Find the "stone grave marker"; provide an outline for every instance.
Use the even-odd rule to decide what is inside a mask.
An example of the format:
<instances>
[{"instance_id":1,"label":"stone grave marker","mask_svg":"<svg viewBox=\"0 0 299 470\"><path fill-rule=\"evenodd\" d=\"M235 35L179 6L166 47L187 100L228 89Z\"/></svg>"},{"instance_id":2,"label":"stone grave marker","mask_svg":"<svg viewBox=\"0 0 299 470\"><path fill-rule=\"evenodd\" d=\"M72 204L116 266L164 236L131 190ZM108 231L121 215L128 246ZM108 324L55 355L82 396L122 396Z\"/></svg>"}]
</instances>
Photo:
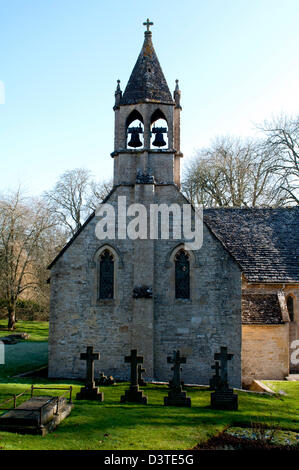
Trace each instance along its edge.
<instances>
[{"instance_id":1,"label":"stone grave marker","mask_svg":"<svg viewBox=\"0 0 299 470\"><path fill-rule=\"evenodd\" d=\"M104 394L98 390L98 387L95 387L94 374L94 361L99 360L100 356L99 353L93 353L93 346L88 346L85 353L81 353L80 359L86 361L86 379L85 386L81 388L80 392L77 394L76 399L81 400L79 399L86 400L91 400L104 401Z\"/></svg>"},{"instance_id":2,"label":"stone grave marker","mask_svg":"<svg viewBox=\"0 0 299 470\"><path fill-rule=\"evenodd\" d=\"M125 362L130 363L131 367L130 380L130 388L125 391L125 395L121 396L121 403L130 402L135 402L145 404L147 404L147 397L143 395L143 391L139 390L138 379L138 371L137 373L138 364L143 364L143 356L137 356L137 349L133 349L130 356L125 356Z\"/></svg>"},{"instance_id":3,"label":"stone grave marker","mask_svg":"<svg viewBox=\"0 0 299 470\"><path fill-rule=\"evenodd\" d=\"M37 396L33 396L33 390L38 389L48 390L46 387L36 387L31 385L31 397L21 404L17 405L17 399L26 395L28 391L24 391L1 403L0 412L3 412L0 417L0 432L9 432L21 434L31 434L44 436L48 433L53 431L71 412L73 405L71 400L72 390L71 386L67 389L58 388L57 390L69 390L70 395L69 400L64 396L51 396L47 395ZM13 402L13 407L11 407L10 402ZM52 386L49 390L54 390Z\"/></svg>"},{"instance_id":4,"label":"stone grave marker","mask_svg":"<svg viewBox=\"0 0 299 470\"><path fill-rule=\"evenodd\" d=\"M142 367L141 363L140 365L139 363L137 372L138 374L138 385L141 386L146 386L147 384L143 377L142 378L142 374L146 372L146 369Z\"/></svg>"},{"instance_id":5,"label":"stone grave marker","mask_svg":"<svg viewBox=\"0 0 299 470\"><path fill-rule=\"evenodd\" d=\"M228 375L227 371L228 361L233 358L233 354L227 354L227 347L221 347L220 353L215 353L214 356L215 361L220 361L220 379L217 379L217 384L214 380L215 390L211 395L211 408L215 409L236 410L238 409L238 395L233 393L233 389L229 388L228 379Z\"/></svg>"},{"instance_id":6,"label":"stone grave marker","mask_svg":"<svg viewBox=\"0 0 299 470\"><path fill-rule=\"evenodd\" d=\"M215 370L215 375L213 375L209 382L210 384L210 390L215 390L220 383L221 379L220 374L220 366L219 361L215 361L215 364L210 367Z\"/></svg>"},{"instance_id":7,"label":"stone grave marker","mask_svg":"<svg viewBox=\"0 0 299 470\"><path fill-rule=\"evenodd\" d=\"M183 383L181 380L181 364L186 364L186 358L181 356L179 350L173 352L173 357L167 357L167 362L174 365L171 369L173 372L173 379L169 381L169 385L170 389L167 397L164 397L164 406L182 406L191 407L191 398L186 396L186 392L183 391L182 387Z\"/></svg>"}]
</instances>

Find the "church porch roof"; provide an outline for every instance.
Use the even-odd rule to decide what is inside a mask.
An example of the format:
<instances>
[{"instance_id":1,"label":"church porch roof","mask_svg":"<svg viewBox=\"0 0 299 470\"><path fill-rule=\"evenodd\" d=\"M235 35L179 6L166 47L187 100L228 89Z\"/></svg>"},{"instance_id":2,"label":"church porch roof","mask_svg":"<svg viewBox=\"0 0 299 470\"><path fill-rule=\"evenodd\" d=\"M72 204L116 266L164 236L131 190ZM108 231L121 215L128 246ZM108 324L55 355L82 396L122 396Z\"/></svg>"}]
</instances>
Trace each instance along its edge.
<instances>
[{"instance_id":1,"label":"church porch roof","mask_svg":"<svg viewBox=\"0 0 299 470\"><path fill-rule=\"evenodd\" d=\"M277 294L242 294L242 324L261 324L265 325L269 324L280 324L284 323L280 305L279 298Z\"/></svg>"}]
</instances>

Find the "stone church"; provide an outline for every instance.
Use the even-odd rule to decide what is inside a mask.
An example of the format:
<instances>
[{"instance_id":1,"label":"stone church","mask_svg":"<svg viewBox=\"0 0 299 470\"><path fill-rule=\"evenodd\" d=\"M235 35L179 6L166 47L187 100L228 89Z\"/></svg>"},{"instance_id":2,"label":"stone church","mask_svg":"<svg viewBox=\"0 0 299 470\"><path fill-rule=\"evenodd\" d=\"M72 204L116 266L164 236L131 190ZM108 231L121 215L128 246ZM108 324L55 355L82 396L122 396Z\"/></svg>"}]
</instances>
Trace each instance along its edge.
<instances>
[{"instance_id":1,"label":"stone church","mask_svg":"<svg viewBox=\"0 0 299 470\"><path fill-rule=\"evenodd\" d=\"M187 383L209 384L215 352L219 352L221 346L226 346L233 357L229 364L229 381L235 387L241 387L242 374L248 384L254 378L279 378L289 374L289 344L290 318L283 290L287 278L292 290L294 332L299 324L296 297L299 285L299 268L294 267L291 276L276 280L278 276L258 276L258 266L265 261L262 255L253 259L258 247L247 247L251 262L246 262L246 242L250 245L251 236L239 238L238 223L244 225L245 213L222 212L212 209L204 212L203 241L200 249L187 251L184 237L152 238L113 237L100 240L96 235L96 228L99 218L95 212L91 215L49 266L51 291L49 353L49 377L76 378L85 377L85 362L80 360L80 354L91 344L100 355L100 360L95 362L95 373L103 372L121 379L129 378L129 369L123 358L134 348L144 357L145 378L168 382L171 372L166 358L179 348L188 361L183 367L183 380ZM126 197L126 207L132 204L141 204L149 209L152 204L177 205L181 207L189 203L180 190L180 162L183 155L180 148L180 133L181 93L177 82L172 96L153 46L149 20L147 21L143 47L123 93L118 82L115 97L114 151L110 154L114 161L114 186L105 201L115 208L115 221L119 220L119 197ZM279 354L279 359L263 342L264 333L254 329L256 325L282 327L266 332ZM256 221L251 213L247 227L249 231ZM269 256L277 257L276 247ZM298 211L292 219L294 223L298 218ZM267 261L264 272L272 264ZM296 250L297 242L293 236L293 244Z\"/></svg>"}]
</instances>

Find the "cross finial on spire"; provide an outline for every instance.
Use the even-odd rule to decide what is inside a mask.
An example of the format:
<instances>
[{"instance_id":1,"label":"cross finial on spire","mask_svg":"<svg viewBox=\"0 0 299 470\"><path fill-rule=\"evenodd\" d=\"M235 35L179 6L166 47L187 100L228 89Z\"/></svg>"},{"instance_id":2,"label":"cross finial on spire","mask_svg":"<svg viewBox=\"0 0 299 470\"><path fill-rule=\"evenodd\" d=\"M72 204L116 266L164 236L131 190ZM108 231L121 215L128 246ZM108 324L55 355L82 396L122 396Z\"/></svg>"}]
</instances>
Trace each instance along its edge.
<instances>
[{"instance_id":1,"label":"cross finial on spire","mask_svg":"<svg viewBox=\"0 0 299 470\"><path fill-rule=\"evenodd\" d=\"M147 27L147 32L150 32L150 28L149 30L150 26L151 26L155 23L151 22L150 21L148 17L147 20L147 21L142 24Z\"/></svg>"}]
</instances>

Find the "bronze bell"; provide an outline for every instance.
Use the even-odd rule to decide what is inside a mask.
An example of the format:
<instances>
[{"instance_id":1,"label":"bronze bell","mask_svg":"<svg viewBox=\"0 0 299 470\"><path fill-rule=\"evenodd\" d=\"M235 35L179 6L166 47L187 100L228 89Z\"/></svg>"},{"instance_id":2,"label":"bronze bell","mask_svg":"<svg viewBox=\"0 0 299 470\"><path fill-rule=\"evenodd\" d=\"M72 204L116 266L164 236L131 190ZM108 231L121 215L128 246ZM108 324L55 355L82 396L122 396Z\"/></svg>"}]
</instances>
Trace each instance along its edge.
<instances>
[{"instance_id":1,"label":"bronze bell","mask_svg":"<svg viewBox=\"0 0 299 470\"><path fill-rule=\"evenodd\" d=\"M129 142L128 141L128 146L136 148L141 147L143 145L139 137L139 134L144 132L143 131L141 125L138 126L140 127L133 127L128 129L128 133L132 134L131 135L131 138Z\"/></svg>"},{"instance_id":2,"label":"bronze bell","mask_svg":"<svg viewBox=\"0 0 299 470\"><path fill-rule=\"evenodd\" d=\"M163 133L167 132L167 130L166 128L158 127L156 128L154 127L151 132L156 134L155 139L152 143L152 145L157 147L161 147L166 145L166 143L163 136Z\"/></svg>"}]
</instances>

